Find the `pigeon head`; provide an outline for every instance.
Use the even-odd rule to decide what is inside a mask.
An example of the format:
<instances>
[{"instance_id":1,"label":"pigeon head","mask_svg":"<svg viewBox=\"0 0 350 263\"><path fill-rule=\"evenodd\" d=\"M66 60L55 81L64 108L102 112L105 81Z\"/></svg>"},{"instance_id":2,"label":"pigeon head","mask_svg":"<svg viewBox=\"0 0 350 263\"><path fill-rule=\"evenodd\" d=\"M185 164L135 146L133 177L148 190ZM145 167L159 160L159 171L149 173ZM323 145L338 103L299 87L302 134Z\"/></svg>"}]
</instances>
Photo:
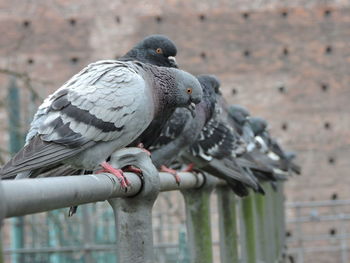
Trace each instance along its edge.
<instances>
[{"instance_id":1,"label":"pigeon head","mask_svg":"<svg viewBox=\"0 0 350 263\"><path fill-rule=\"evenodd\" d=\"M231 118L232 118L237 122L240 124L242 124L249 118L250 114L248 110L242 106L236 104L229 107L228 112Z\"/></svg>"},{"instance_id":2,"label":"pigeon head","mask_svg":"<svg viewBox=\"0 0 350 263\"><path fill-rule=\"evenodd\" d=\"M171 97L172 104L177 105L177 107L185 107L189 109L193 114L195 109L195 105L201 102L203 95L202 87L198 80L192 75L184 71L176 69L168 69L173 72L175 89L170 87L169 87L168 91L172 98Z\"/></svg>"},{"instance_id":3,"label":"pigeon head","mask_svg":"<svg viewBox=\"0 0 350 263\"><path fill-rule=\"evenodd\" d=\"M177 68L178 67L176 63L175 57L177 53L176 45L167 37L163 35L150 35L134 46L127 54L122 57L128 59L134 59L140 61L144 63L149 63L156 66L173 67Z\"/></svg>"},{"instance_id":4,"label":"pigeon head","mask_svg":"<svg viewBox=\"0 0 350 263\"><path fill-rule=\"evenodd\" d=\"M267 129L268 125L266 121L266 120L263 119L259 117L251 117L249 120L251 126L255 136L257 136L263 134Z\"/></svg>"},{"instance_id":5,"label":"pigeon head","mask_svg":"<svg viewBox=\"0 0 350 263\"><path fill-rule=\"evenodd\" d=\"M205 74L197 76L197 78L201 85L203 90L203 97L202 102L197 106L203 105L204 108L206 112L207 121L212 118L215 108L217 91L218 91L220 86L220 82L218 78L216 76L212 75L203 75Z\"/></svg>"}]
</instances>

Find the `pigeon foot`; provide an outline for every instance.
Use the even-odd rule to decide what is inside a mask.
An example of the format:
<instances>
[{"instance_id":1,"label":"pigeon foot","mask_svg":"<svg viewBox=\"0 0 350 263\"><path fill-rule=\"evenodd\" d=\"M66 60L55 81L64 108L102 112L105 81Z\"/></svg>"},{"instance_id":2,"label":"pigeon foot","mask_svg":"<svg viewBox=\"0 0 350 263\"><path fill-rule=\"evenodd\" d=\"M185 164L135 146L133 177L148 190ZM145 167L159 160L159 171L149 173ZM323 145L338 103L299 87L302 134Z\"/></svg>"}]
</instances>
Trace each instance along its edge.
<instances>
[{"instance_id":1,"label":"pigeon foot","mask_svg":"<svg viewBox=\"0 0 350 263\"><path fill-rule=\"evenodd\" d=\"M130 184L130 183L124 175L122 170L118 169L116 169L110 165L110 164L106 162L102 162L101 165L103 169L100 171L98 171L98 173L107 172L112 174L116 176L120 182L121 186L121 187L126 189Z\"/></svg>"},{"instance_id":2,"label":"pigeon foot","mask_svg":"<svg viewBox=\"0 0 350 263\"><path fill-rule=\"evenodd\" d=\"M124 172L129 172L138 174L142 175L143 174L141 169L131 165L129 165L122 169Z\"/></svg>"},{"instance_id":3,"label":"pigeon foot","mask_svg":"<svg viewBox=\"0 0 350 263\"><path fill-rule=\"evenodd\" d=\"M181 180L176 170L166 167L168 166L162 165L161 164L160 170L161 172L165 172L169 173L173 175L177 184L180 185L180 182Z\"/></svg>"},{"instance_id":4,"label":"pigeon foot","mask_svg":"<svg viewBox=\"0 0 350 263\"><path fill-rule=\"evenodd\" d=\"M181 171L186 172L193 172L194 168L194 164L193 163L191 163L189 164L188 165L184 170Z\"/></svg>"}]
</instances>

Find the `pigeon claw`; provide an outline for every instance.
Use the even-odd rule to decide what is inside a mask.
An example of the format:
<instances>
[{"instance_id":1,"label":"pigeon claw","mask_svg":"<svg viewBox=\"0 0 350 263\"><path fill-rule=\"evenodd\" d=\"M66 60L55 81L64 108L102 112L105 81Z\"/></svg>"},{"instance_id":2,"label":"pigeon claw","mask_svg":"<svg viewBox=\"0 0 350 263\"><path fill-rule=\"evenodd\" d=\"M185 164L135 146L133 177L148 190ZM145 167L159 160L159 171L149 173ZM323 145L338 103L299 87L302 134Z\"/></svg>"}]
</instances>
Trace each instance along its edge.
<instances>
[{"instance_id":1,"label":"pigeon claw","mask_svg":"<svg viewBox=\"0 0 350 263\"><path fill-rule=\"evenodd\" d=\"M138 174L142 175L143 174L141 169L138 168L134 166L130 165L129 165L122 169L124 172L129 172Z\"/></svg>"},{"instance_id":2,"label":"pigeon claw","mask_svg":"<svg viewBox=\"0 0 350 263\"><path fill-rule=\"evenodd\" d=\"M126 177L124 175L122 170L120 169L116 169L109 164L110 163L104 162L102 163L101 164L102 168L103 168L102 172L107 172L112 174L116 176L118 179L122 188L126 190L127 190L127 188L130 184L130 183Z\"/></svg>"},{"instance_id":3,"label":"pigeon claw","mask_svg":"<svg viewBox=\"0 0 350 263\"><path fill-rule=\"evenodd\" d=\"M188 166L182 171L185 172L193 172L194 168L194 164L192 163L188 164Z\"/></svg>"},{"instance_id":4,"label":"pigeon claw","mask_svg":"<svg viewBox=\"0 0 350 263\"><path fill-rule=\"evenodd\" d=\"M162 165L161 164L160 170L161 172L165 172L169 173L173 175L178 186L180 185L181 180L176 170L166 167L168 166Z\"/></svg>"}]
</instances>

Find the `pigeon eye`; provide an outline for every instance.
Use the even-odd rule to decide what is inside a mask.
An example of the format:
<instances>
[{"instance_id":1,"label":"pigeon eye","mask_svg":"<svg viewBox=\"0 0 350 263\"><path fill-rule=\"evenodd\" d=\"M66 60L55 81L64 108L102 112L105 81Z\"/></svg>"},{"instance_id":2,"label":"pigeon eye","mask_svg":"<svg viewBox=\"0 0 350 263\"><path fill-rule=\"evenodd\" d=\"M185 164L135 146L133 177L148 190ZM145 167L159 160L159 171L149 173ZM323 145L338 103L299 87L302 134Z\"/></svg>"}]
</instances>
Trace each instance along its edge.
<instances>
[{"instance_id":1,"label":"pigeon eye","mask_svg":"<svg viewBox=\"0 0 350 263\"><path fill-rule=\"evenodd\" d=\"M187 88L186 92L189 94L192 94L192 88Z\"/></svg>"},{"instance_id":2,"label":"pigeon eye","mask_svg":"<svg viewBox=\"0 0 350 263\"><path fill-rule=\"evenodd\" d=\"M156 51L157 54L163 54L163 50L161 48L157 48Z\"/></svg>"}]
</instances>

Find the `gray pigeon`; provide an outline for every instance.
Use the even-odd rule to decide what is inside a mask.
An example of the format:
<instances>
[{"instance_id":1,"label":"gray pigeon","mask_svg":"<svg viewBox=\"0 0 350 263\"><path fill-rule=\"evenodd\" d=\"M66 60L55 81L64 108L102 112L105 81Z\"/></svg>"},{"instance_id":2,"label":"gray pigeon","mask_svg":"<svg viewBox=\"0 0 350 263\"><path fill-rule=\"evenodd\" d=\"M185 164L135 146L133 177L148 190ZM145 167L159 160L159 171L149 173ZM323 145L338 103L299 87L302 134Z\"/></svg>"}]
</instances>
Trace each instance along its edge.
<instances>
[{"instance_id":1,"label":"gray pigeon","mask_svg":"<svg viewBox=\"0 0 350 263\"><path fill-rule=\"evenodd\" d=\"M201 86L195 77L183 71L172 68L158 67L138 62L107 60L93 63L74 76L55 92L47 98L39 108L35 116L26 139L26 145L7 163L3 167L0 172L0 177L7 178L16 176L20 178L37 176L40 172L61 164L68 164L77 169L93 170L100 166L119 177L124 187L127 185L120 171L111 168L105 161L114 151L129 145L138 138L154 119L159 118L165 109L174 109L178 107L187 107L192 104L200 102L202 95Z\"/></svg>"},{"instance_id":2,"label":"gray pigeon","mask_svg":"<svg viewBox=\"0 0 350 263\"><path fill-rule=\"evenodd\" d=\"M285 179L286 172L290 169L296 173L300 172L300 167L288 160L283 151L276 141L269 136L267 120L257 117L251 117L249 112L244 107L237 105L233 105L228 107L229 116L233 122L238 131L242 133L244 138L250 142L250 146L254 143L254 147L249 147L249 152L237 159L239 164L245 167L249 167L253 172L256 177L262 180L273 181L277 179Z\"/></svg>"},{"instance_id":3,"label":"gray pigeon","mask_svg":"<svg viewBox=\"0 0 350 263\"><path fill-rule=\"evenodd\" d=\"M159 137L149 148L152 153L151 158L156 167L159 168L163 165L168 166L175 161L182 152L186 150L189 146L195 142L205 124L210 120L214 113L216 100L215 95L215 88L219 85L219 81L215 76L209 75L199 75L197 78L201 85L203 90L203 100L195 107L195 115L192 115L187 109L181 108L176 109L164 126Z\"/></svg>"},{"instance_id":4,"label":"gray pigeon","mask_svg":"<svg viewBox=\"0 0 350 263\"><path fill-rule=\"evenodd\" d=\"M237 139L229 128L222 122L217 120L214 113L215 109L216 95L215 91L221 84L215 76L207 75L200 75L198 79L203 88L203 101L196 106L196 114L194 119L187 110L179 108L175 112L171 117L163 129L161 135L155 144L151 146L152 155L151 156L154 163L160 170L171 172L176 176L176 173L165 167L170 165L173 161L177 160L194 163L195 167L210 173L225 180L235 193L241 196L249 194L245 189L245 185L251 187L257 191L263 192L257 181L244 171L236 164L233 156L237 150Z\"/></svg>"},{"instance_id":5,"label":"gray pigeon","mask_svg":"<svg viewBox=\"0 0 350 263\"><path fill-rule=\"evenodd\" d=\"M177 53L176 45L167 36L161 35L149 35L138 43L129 51L125 55L118 59L120 61L139 61L144 63L148 63L153 65L177 68L175 57ZM157 138L165 121L173 111L173 108L168 108L159 119L155 119L144 133L138 138L138 142L148 146ZM86 173L89 171L81 171L68 165L58 165L56 169L50 169L49 174L44 170L40 176L46 177L47 176L62 176L76 174ZM36 134L37 130L32 126L31 129L27 135L27 142ZM38 118L43 110L39 109L35 117ZM132 145L135 145L139 143L133 142ZM32 124L36 123L35 119Z\"/></svg>"},{"instance_id":6,"label":"gray pigeon","mask_svg":"<svg viewBox=\"0 0 350 263\"><path fill-rule=\"evenodd\" d=\"M268 125L267 121L262 118L258 117L252 117L248 120L251 126L258 144L262 152L263 152L268 156L271 161L272 165L281 170L287 172L289 171L297 174L301 174L301 167L293 162L293 161L274 138L272 138L268 130Z\"/></svg>"},{"instance_id":7,"label":"gray pigeon","mask_svg":"<svg viewBox=\"0 0 350 263\"><path fill-rule=\"evenodd\" d=\"M174 43L167 36L161 35L152 35L148 36L138 43L129 51L122 57L117 60L136 60L145 63L149 63L153 65L159 66L170 67L177 67L175 57L177 53L177 49Z\"/></svg>"}]
</instances>

